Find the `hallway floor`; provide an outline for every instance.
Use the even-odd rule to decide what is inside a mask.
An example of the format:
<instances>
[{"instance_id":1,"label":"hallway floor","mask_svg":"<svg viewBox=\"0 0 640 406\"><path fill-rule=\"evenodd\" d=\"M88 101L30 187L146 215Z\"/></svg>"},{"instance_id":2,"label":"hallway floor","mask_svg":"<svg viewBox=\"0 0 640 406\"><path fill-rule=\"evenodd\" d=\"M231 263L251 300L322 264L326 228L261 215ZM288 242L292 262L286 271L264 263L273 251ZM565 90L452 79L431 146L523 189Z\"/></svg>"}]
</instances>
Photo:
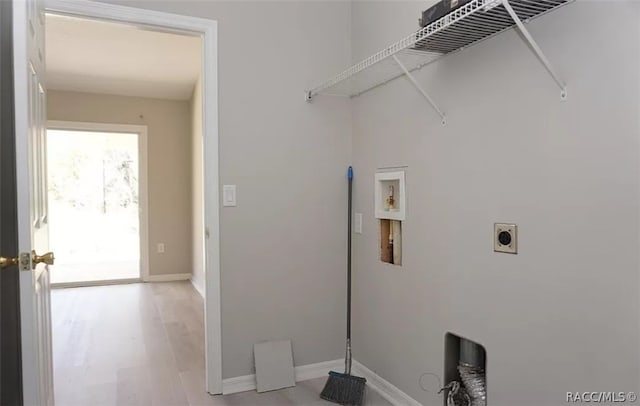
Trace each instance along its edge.
<instances>
[{"instance_id":1,"label":"hallway floor","mask_svg":"<svg viewBox=\"0 0 640 406\"><path fill-rule=\"evenodd\" d=\"M280 405L332 405L318 398L326 377L297 383L296 387L262 394L254 391L222 396L210 396L204 390L204 337L203 300L189 282L116 285L52 290L54 381L57 406L116 405L160 405L164 406L195 405L229 406ZM368 389L366 405L385 406L389 404L376 393Z\"/></svg>"}]
</instances>

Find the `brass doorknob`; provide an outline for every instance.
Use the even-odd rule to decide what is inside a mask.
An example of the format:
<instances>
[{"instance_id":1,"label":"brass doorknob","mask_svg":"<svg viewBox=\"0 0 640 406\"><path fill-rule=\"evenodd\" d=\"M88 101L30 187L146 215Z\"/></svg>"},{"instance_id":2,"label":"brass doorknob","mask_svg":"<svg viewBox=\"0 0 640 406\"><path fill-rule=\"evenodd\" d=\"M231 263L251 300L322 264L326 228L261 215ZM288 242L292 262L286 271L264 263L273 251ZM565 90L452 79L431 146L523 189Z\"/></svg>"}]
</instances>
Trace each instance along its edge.
<instances>
[{"instance_id":1,"label":"brass doorknob","mask_svg":"<svg viewBox=\"0 0 640 406\"><path fill-rule=\"evenodd\" d=\"M54 255L51 251L41 256L37 255L35 251L31 251L31 259L32 265L34 269L37 264L42 263L49 265L54 265L55 259ZM10 258L4 257L0 257L0 269L8 268L9 267L20 264L20 257ZM25 270L29 270L29 259L28 254L22 255L21 256L23 259L21 269Z\"/></svg>"},{"instance_id":2,"label":"brass doorknob","mask_svg":"<svg viewBox=\"0 0 640 406\"><path fill-rule=\"evenodd\" d=\"M32 262L34 269L37 264L42 263L49 265L54 265L55 259L54 254L53 252L49 252L41 256L37 255L35 251L36 250L32 251Z\"/></svg>"},{"instance_id":3,"label":"brass doorknob","mask_svg":"<svg viewBox=\"0 0 640 406\"><path fill-rule=\"evenodd\" d=\"M2 269L10 267L19 263L19 258L12 258L0 257L0 269Z\"/></svg>"}]
</instances>

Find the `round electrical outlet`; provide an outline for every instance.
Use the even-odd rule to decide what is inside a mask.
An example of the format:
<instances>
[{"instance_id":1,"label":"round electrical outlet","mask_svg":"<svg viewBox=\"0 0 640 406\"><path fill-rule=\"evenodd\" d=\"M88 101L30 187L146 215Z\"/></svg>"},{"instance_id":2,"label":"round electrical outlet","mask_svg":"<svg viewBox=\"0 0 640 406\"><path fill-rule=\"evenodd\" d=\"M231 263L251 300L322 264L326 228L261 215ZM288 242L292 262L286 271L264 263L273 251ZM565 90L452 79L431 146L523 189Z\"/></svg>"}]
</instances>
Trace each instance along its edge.
<instances>
[{"instance_id":1,"label":"round electrical outlet","mask_svg":"<svg viewBox=\"0 0 640 406\"><path fill-rule=\"evenodd\" d=\"M497 223L494 226L494 251L497 252L506 253L517 254L517 225L513 224Z\"/></svg>"},{"instance_id":2,"label":"round electrical outlet","mask_svg":"<svg viewBox=\"0 0 640 406\"><path fill-rule=\"evenodd\" d=\"M512 240L511 234L507 231L501 231L498 235L498 240L501 245L510 245Z\"/></svg>"}]
</instances>

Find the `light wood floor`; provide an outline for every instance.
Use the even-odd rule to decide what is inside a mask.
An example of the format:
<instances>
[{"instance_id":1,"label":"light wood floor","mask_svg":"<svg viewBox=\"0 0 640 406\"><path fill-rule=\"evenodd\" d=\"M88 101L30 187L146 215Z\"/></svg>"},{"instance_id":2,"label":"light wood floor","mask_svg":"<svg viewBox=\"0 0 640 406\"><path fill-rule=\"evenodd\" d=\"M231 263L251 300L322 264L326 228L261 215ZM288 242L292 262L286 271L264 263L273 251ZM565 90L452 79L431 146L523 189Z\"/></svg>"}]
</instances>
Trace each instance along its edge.
<instances>
[{"instance_id":1,"label":"light wood floor","mask_svg":"<svg viewBox=\"0 0 640 406\"><path fill-rule=\"evenodd\" d=\"M278 405L332 405L318 398L326 377L297 383L296 387L260 394L254 391L222 396L209 396L204 389L204 339L203 300L189 282L173 282L103 286L52 290L52 303L54 368L54 382L57 406L140 405L178 406L183 405L239 406ZM366 405L385 406L390 404L368 389Z\"/></svg>"}]
</instances>

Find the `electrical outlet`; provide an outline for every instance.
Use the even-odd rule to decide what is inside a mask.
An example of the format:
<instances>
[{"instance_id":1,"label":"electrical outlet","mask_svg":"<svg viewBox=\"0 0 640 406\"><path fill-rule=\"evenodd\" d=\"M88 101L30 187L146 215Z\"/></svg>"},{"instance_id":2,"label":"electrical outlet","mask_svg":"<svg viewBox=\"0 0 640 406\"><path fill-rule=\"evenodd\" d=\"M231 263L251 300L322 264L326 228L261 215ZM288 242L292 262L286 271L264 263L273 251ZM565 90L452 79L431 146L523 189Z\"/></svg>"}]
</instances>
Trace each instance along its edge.
<instances>
[{"instance_id":1,"label":"electrical outlet","mask_svg":"<svg viewBox=\"0 0 640 406\"><path fill-rule=\"evenodd\" d=\"M517 254L517 224L495 223L494 226L494 251L497 252L506 253Z\"/></svg>"},{"instance_id":2,"label":"electrical outlet","mask_svg":"<svg viewBox=\"0 0 640 406\"><path fill-rule=\"evenodd\" d=\"M357 234L362 234L363 218L363 214L361 213L355 213L354 230L355 228L354 232Z\"/></svg>"},{"instance_id":3,"label":"electrical outlet","mask_svg":"<svg viewBox=\"0 0 640 406\"><path fill-rule=\"evenodd\" d=\"M164 253L165 253L165 244L163 243L158 243L157 246L157 253L161 254Z\"/></svg>"}]
</instances>

